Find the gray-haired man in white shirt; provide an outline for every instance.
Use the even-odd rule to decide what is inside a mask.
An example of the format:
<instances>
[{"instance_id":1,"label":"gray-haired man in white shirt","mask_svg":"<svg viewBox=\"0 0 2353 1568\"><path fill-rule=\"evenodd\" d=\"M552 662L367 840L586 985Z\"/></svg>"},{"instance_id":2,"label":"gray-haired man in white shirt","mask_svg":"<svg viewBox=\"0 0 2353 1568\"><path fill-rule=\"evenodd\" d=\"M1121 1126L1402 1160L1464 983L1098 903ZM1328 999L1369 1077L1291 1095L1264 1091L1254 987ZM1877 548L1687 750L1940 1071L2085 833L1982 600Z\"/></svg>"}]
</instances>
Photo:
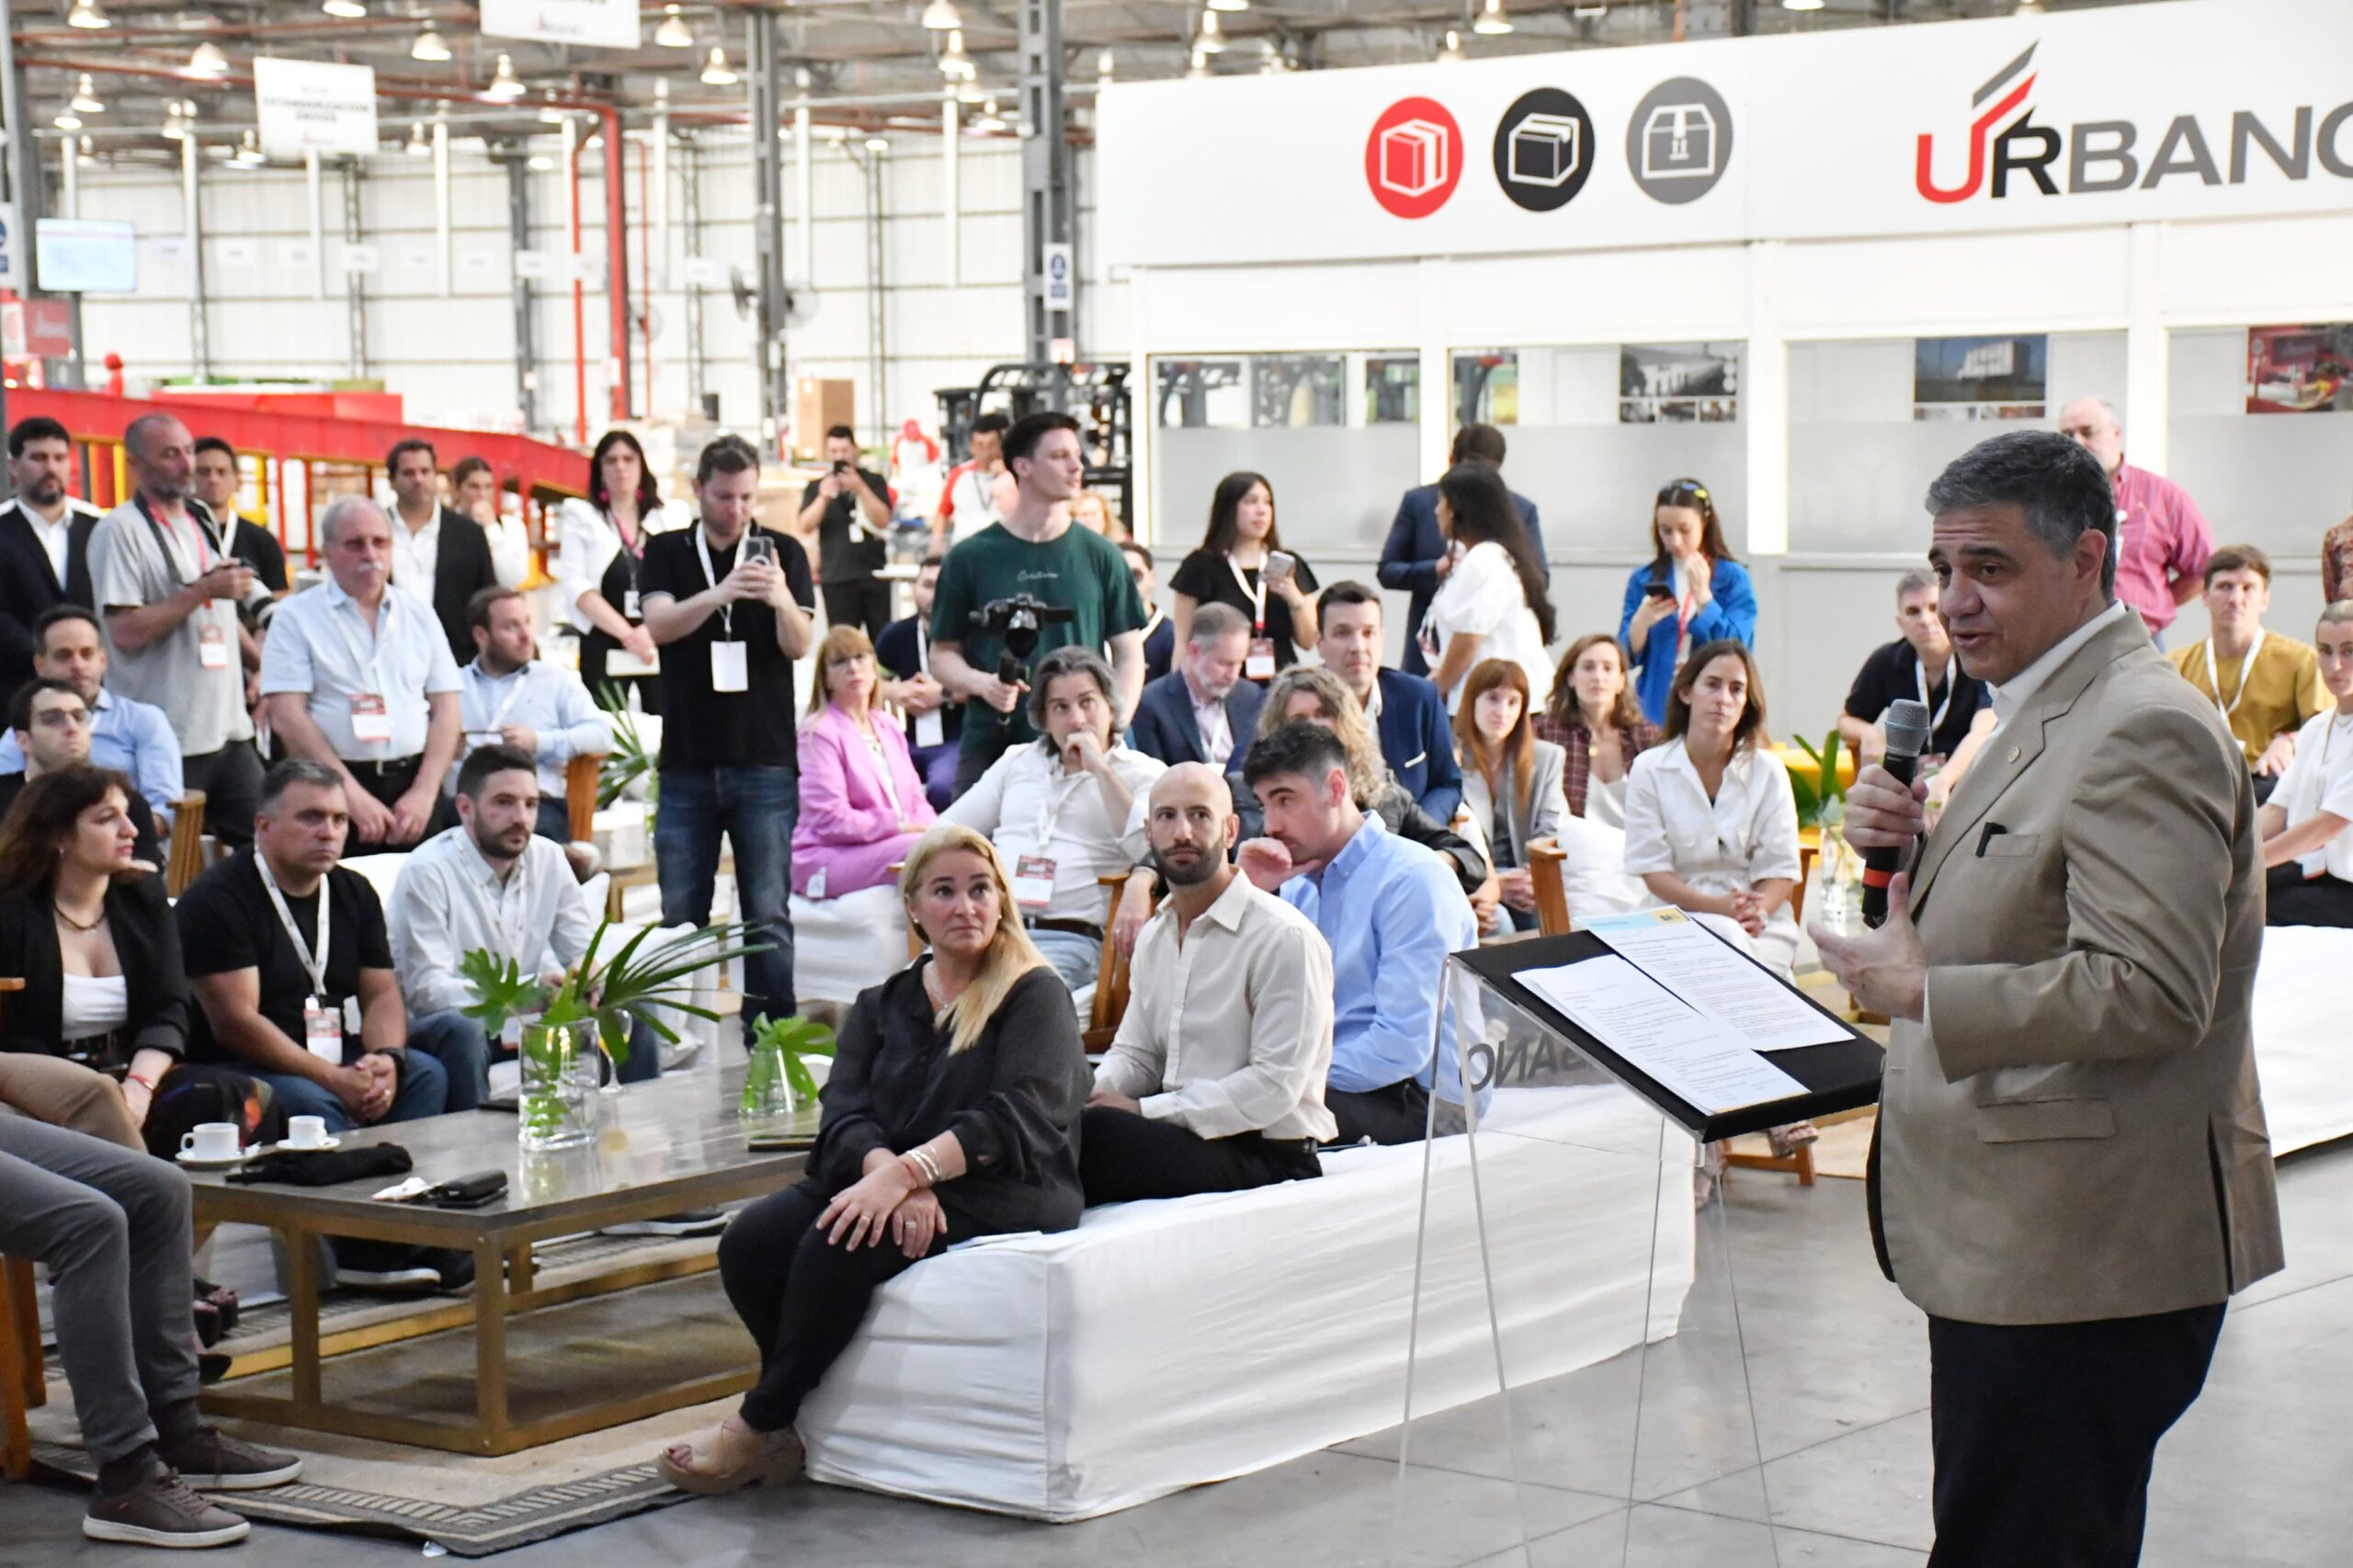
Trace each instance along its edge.
<instances>
[{"instance_id":1,"label":"gray-haired man in white shirt","mask_svg":"<svg viewBox=\"0 0 2353 1568\"><path fill-rule=\"evenodd\" d=\"M1324 937L1304 915L1242 877L1228 857L1240 832L1228 785L1213 767L1189 762L1171 768L1152 786L1146 827L1154 857L1170 887L1167 901L1143 929L1132 959L1131 1001L1095 1081L1080 1139L1082 1180L1088 1204L1247 1188L1322 1174L1313 1146L1336 1135L1322 1096L1333 1053L1333 959Z\"/></svg>"}]
</instances>

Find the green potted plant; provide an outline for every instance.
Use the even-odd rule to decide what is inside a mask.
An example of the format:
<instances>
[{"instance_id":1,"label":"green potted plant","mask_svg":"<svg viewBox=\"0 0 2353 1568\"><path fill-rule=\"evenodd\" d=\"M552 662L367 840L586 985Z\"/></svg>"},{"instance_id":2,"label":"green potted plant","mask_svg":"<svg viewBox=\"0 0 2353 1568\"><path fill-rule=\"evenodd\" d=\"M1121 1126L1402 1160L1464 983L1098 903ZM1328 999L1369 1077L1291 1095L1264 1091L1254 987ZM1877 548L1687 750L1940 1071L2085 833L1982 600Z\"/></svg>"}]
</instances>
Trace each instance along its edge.
<instances>
[{"instance_id":1,"label":"green potted plant","mask_svg":"<svg viewBox=\"0 0 2353 1568\"><path fill-rule=\"evenodd\" d=\"M608 717L614 738L614 748L606 757L600 768L597 799L598 809L610 808L632 785L643 780L649 824L658 801L659 777L655 757L646 746L625 693L618 685L608 682L599 694L599 705Z\"/></svg>"},{"instance_id":2,"label":"green potted plant","mask_svg":"<svg viewBox=\"0 0 2353 1568\"><path fill-rule=\"evenodd\" d=\"M1802 736L1791 737L1815 767L1812 777L1794 767L1789 769L1800 827L1833 828L1842 815L1846 787L1839 775L1841 736L1834 728L1819 750Z\"/></svg>"}]
</instances>

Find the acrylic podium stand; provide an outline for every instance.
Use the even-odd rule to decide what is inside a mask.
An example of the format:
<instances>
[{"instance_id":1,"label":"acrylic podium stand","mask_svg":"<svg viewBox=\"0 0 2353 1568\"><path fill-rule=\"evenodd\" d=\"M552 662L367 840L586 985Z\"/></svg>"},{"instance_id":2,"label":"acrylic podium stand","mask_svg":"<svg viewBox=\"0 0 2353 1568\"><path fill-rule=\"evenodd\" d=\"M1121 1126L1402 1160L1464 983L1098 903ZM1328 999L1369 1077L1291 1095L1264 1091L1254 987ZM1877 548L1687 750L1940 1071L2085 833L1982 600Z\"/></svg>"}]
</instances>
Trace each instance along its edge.
<instances>
[{"instance_id":1,"label":"acrylic podium stand","mask_svg":"<svg viewBox=\"0 0 2353 1568\"><path fill-rule=\"evenodd\" d=\"M1808 1093L1724 1115L1706 1116L1643 1074L1512 976L1607 953L1599 938L1583 933L1491 946L1454 955L1446 965L1415 1270L1404 1421L1399 1434L1398 1540L1449 1540L1485 1568L1582 1568L1586 1564L1780 1568L1769 1521L1774 1505L1743 1336L1743 1297L1802 1298L1806 1286L1740 1227L1702 1161L1709 1142L1876 1102L1881 1048L1847 1028L1838 1043L1769 1053Z\"/></svg>"}]
</instances>

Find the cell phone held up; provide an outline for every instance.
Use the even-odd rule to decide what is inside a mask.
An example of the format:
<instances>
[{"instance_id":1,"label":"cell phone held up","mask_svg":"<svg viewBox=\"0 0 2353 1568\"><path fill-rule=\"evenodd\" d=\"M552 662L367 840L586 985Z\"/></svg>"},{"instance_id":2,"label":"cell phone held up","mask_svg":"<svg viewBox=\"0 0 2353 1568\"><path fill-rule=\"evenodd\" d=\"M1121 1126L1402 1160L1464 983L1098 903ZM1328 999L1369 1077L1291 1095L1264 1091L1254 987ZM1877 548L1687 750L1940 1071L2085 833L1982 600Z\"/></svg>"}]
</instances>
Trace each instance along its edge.
<instances>
[{"instance_id":1,"label":"cell phone held up","mask_svg":"<svg viewBox=\"0 0 2353 1568\"><path fill-rule=\"evenodd\" d=\"M1286 581L1291 578L1295 572L1297 563L1296 558L1289 552L1275 550L1267 554L1262 572L1262 579L1269 583Z\"/></svg>"},{"instance_id":2,"label":"cell phone held up","mask_svg":"<svg viewBox=\"0 0 2353 1568\"><path fill-rule=\"evenodd\" d=\"M1675 597L1673 587L1666 583L1652 582L1645 585L1645 594L1647 597L1661 600L1671 600Z\"/></svg>"}]
</instances>

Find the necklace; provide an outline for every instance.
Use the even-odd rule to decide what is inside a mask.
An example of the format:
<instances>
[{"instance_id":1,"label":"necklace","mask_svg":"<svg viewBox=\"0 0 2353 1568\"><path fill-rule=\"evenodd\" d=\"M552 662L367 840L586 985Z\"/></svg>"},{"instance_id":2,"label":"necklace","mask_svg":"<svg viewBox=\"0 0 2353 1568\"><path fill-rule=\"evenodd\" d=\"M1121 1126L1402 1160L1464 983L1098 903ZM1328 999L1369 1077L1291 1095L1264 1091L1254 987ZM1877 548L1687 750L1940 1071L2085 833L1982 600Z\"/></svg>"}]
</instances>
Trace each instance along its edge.
<instances>
[{"instance_id":1,"label":"necklace","mask_svg":"<svg viewBox=\"0 0 2353 1568\"><path fill-rule=\"evenodd\" d=\"M74 931L86 934L108 923L108 915L102 903L96 918L86 925L76 920L60 905L53 903L52 908L55 917Z\"/></svg>"},{"instance_id":2,"label":"necklace","mask_svg":"<svg viewBox=\"0 0 2353 1568\"><path fill-rule=\"evenodd\" d=\"M945 1009L948 1004L941 992L936 962L926 965L923 973L923 980L926 993L933 1005L935 1013Z\"/></svg>"}]
</instances>

